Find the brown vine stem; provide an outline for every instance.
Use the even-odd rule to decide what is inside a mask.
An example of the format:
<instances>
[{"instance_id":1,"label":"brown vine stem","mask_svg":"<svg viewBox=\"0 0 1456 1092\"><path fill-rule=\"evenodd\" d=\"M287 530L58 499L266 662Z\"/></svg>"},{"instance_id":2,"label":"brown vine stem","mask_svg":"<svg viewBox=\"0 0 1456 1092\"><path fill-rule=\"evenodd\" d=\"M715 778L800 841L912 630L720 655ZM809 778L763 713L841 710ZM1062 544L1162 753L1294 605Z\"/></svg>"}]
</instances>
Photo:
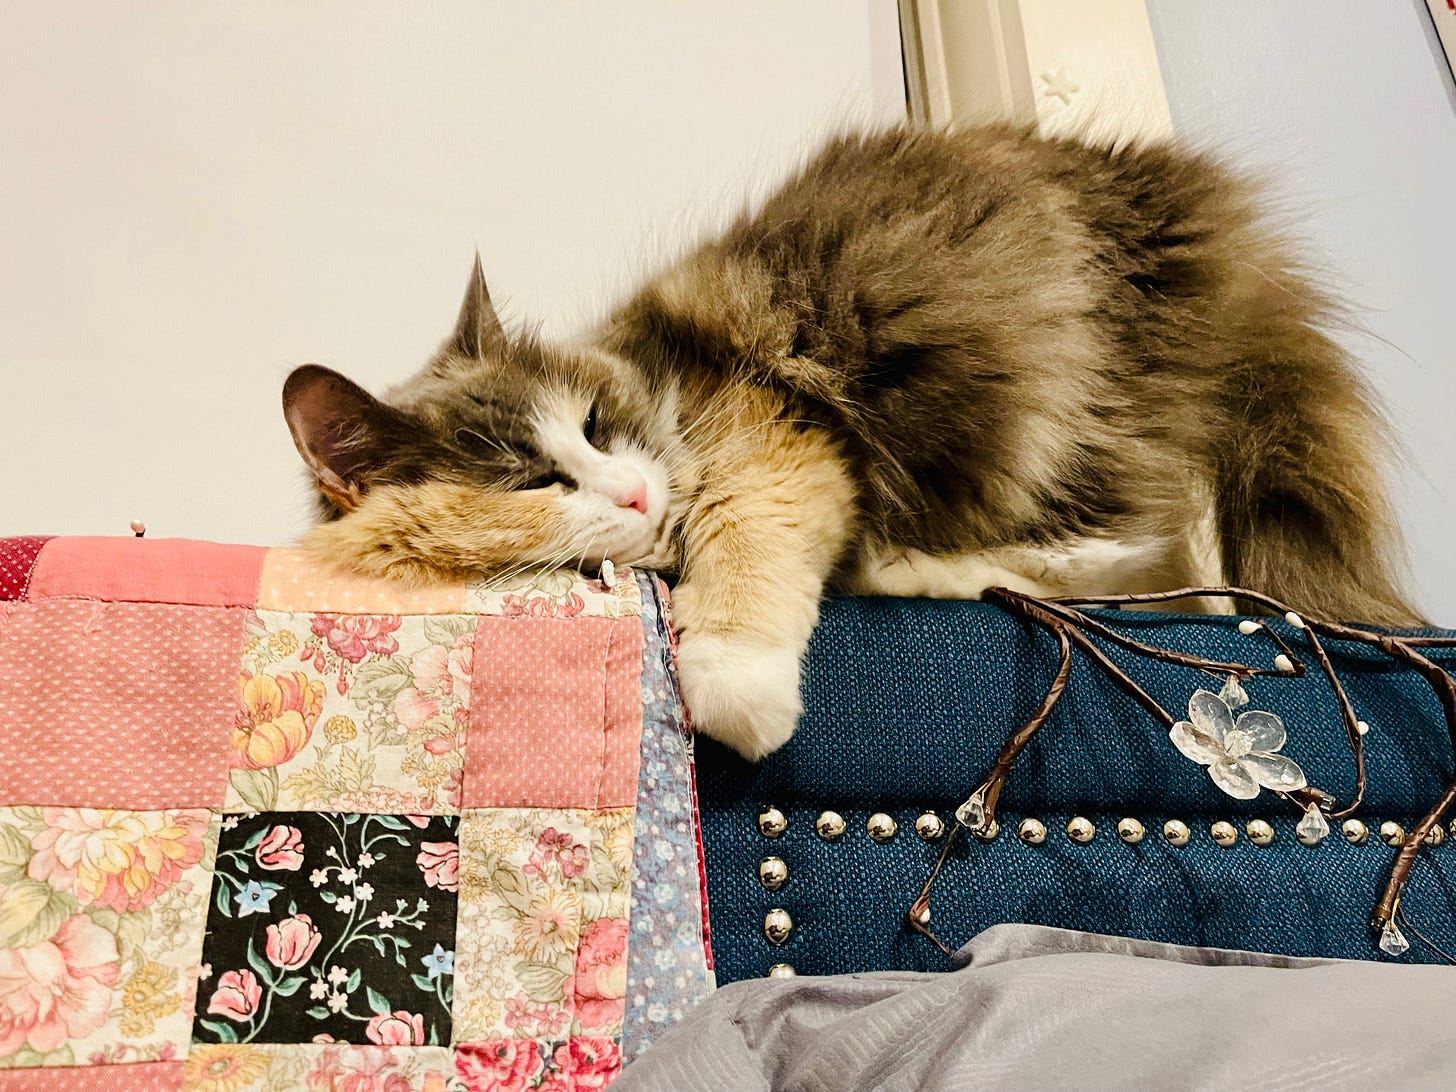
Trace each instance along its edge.
<instances>
[{"instance_id":1,"label":"brown vine stem","mask_svg":"<svg viewBox=\"0 0 1456 1092\"><path fill-rule=\"evenodd\" d=\"M1089 633L1143 657L1209 672L1239 676L1304 677L1306 666L1277 632L1265 624L1261 628L1290 666L1266 668L1214 660L1155 647L1129 638L1080 610L1082 606L1119 606L1160 603L1198 597L1237 600L1289 618L1304 632L1312 654L1336 699L1356 768L1355 788L1349 805L1335 812L1330 797L1314 788L1278 794L1303 809L1314 803L1338 819L1352 814L1363 800L1367 778L1363 742L1354 708L1320 637L1368 645L1409 666L1428 682L1442 707L1456 760L1456 682L1446 670L1417 650L1423 648L1456 648L1456 637L1400 636L1295 613L1289 606L1264 593L1240 587L1189 587L1164 592L1043 599L1002 588L987 589L982 598L1042 626L1058 637L1060 657L1058 670L1047 693L1029 719L1006 739L988 778L977 791L985 803L984 828L993 820L997 799L1021 751L1046 722L1070 680L1073 646L1165 727L1171 727L1175 719L1090 640ZM1394 921L1417 854L1427 836L1456 802L1455 772L1444 793L1407 836L1394 861L1386 884L1372 914L1372 924L1378 931ZM949 955L950 951L930 930L930 893L962 824L958 822L909 915L911 925Z\"/></svg>"}]
</instances>

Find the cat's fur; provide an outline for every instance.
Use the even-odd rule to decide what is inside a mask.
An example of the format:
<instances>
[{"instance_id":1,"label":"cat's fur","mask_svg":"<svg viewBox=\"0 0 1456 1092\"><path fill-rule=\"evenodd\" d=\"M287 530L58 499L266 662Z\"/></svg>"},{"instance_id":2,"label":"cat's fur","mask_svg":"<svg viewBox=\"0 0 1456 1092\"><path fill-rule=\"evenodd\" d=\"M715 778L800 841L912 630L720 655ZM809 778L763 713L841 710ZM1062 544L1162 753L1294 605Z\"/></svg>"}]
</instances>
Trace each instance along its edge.
<instances>
[{"instance_id":1,"label":"cat's fur","mask_svg":"<svg viewBox=\"0 0 1456 1092\"><path fill-rule=\"evenodd\" d=\"M1231 582L1263 589L1320 615L1394 624L1419 621L1391 578L1385 552L1397 545L1378 468L1382 429L1348 356L1322 329L1333 309L1262 220L1249 185L1210 159L1170 146L1107 148L996 127L949 135L902 131L838 138L755 212L649 281L585 346L559 347L500 330L477 266L455 334L422 372L379 403L337 374L310 365L291 376L284 395L288 419L333 516L306 541L364 571L414 580L509 571L526 562L594 564L604 557L681 571L675 597L682 684L699 728L756 758L786 741L799 713L799 663L827 584L856 592L974 598L989 585L1076 595Z\"/></svg>"}]
</instances>

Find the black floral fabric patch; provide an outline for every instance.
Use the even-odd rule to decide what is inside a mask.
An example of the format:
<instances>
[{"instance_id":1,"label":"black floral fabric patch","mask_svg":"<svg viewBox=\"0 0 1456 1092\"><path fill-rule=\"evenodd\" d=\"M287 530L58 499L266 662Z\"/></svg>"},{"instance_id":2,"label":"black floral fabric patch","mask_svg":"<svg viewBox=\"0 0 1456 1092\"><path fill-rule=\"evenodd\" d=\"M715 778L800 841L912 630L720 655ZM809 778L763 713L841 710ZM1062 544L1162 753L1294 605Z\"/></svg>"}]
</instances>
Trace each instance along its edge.
<instances>
[{"instance_id":1,"label":"black floral fabric patch","mask_svg":"<svg viewBox=\"0 0 1456 1092\"><path fill-rule=\"evenodd\" d=\"M225 817L220 839L197 998L193 1041L288 1043L327 1041L389 1045L450 1044L458 881L458 817L287 812Z\"/></svg>"}]
</instances>

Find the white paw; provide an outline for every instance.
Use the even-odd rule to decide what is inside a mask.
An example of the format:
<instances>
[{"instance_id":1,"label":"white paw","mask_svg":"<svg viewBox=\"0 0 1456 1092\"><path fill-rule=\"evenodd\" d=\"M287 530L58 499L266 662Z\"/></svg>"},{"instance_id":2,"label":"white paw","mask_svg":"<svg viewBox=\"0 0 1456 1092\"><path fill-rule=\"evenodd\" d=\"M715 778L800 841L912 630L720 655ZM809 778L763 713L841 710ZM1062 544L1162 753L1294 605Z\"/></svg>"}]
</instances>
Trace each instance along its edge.
<instances>
[{"instance_id":1,"label":"white paw","mask_svg":"<svg viewBox=\"0 0 1456 1092\"><path fill-rule=\"evenodd\" d=\"M682 693L696 729L755 761L779 748L791 737L801 712L799 654L797 649L763 646L716 637L684 634L677 653Z\"/></svg>"}]
</instances>

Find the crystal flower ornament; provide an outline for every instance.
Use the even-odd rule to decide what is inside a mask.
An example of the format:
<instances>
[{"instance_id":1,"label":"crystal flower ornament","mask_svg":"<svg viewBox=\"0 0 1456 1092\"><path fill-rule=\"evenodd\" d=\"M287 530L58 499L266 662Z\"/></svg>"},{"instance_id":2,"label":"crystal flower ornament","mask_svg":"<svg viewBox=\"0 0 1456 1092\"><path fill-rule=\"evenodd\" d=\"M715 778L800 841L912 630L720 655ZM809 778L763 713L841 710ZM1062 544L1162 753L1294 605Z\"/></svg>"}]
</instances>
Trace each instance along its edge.
<instances>
[{"instance_id":1,"label":"crystal flower ornament","mask_svg":"<svg viewBox=\"0 0 1456 1092\"><path fill-rule=\"evenodd\" d=\"M1254 799L1262 788L1278 791L1293 791L1307 786L1305 774L1294 761L1277 753L1287 741L1282 719L1271 713L1254 710L1242 712L1235 720L1229 699L1243 697L1242 687L1226 687L1223 696L1204 690L1197 690L1189 701L1189 720L1176 722L1169 730L1169 738L1184 756L1206 767L1214 784L1235 799Z\"/></svg>"}]
</instances>

